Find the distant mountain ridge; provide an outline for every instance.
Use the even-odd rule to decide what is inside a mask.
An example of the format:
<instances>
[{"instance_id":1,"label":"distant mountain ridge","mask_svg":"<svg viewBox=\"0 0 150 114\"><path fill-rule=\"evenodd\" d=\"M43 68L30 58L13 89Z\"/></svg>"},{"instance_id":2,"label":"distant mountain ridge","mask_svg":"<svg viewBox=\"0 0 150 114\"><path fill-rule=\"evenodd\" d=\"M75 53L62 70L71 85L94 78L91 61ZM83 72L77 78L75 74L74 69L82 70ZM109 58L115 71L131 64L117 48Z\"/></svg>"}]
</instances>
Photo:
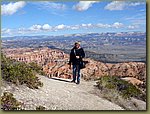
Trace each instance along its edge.
<instances>
[{"instance_id":1,"label":"distant mountain ridge","mask_svg":"<svg viewBox=\"0 0 150 114\"><path fill-rule=\"evenodd\" d=\"M112 33L114 32L106 32L104 33L84 33L72 34L60 35L56 36L50 35L40 35L26 36L7 36L3 37L2 35L2 40L10 40L14 39L12 40L26 39L31 38L29 39L33 39L48 38L55 38L70 37L79 37L83 36L84 37L99 36L135 36L133 37L141 36L145 36L146 34L146 32L120 32L114 33L116 32Z\"/></svg>"}]
</instances>

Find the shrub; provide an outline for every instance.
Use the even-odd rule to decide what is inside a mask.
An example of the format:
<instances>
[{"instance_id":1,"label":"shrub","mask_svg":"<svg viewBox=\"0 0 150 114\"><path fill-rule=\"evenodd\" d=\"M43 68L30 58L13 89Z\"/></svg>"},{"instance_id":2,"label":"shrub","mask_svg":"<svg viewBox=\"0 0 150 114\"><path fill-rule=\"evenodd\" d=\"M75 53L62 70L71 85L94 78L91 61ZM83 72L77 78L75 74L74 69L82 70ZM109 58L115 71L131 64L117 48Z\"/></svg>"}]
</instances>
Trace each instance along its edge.
<instances>
[{"instance_id":1,"label":"shrub","mask_svg":"<svg viewBox=\"0 0 150 114\"><path fill-rule=\"evenodd\" d=\"M102 90L108 90L109 93L109 90L117 91L123 98L127 98L134 97L139 98L137 97L143 93L137 88L137 87L132 84L127 82L128 81L121 80L119 77L115 76L104 76L100 78L99 78L97 82L97 87Z\"/></svg>"},{"instance_id":2,"label":"shrub","mask_svg":"<svg viewBox=\"0 0 150 114\"><path fill-rule=\"evenodd\" d=\"M1 101L2 109L5 110L22 110L21 107L21 105L22 103L18 101L14 98L12 93L6 92L4 92L2 97L1 95Z\"/></svg>"},{"instance_id":3,"label":"shrub","mask_svg":"<svg viewBox=\"0 0 150 114\"><path fill-rule=\"evenodd\" d=\"M8 58L6 58L3 54L2 56L2 65L1 69L2 73L2 78L6 81L11 82L17 85L21 84L25 84L30 88L34 89L38 89L38 87L42 87L43 86L42 82L39 81L38 77L36 77L36 75L33 70L29 67L30 66L22 62L18 62L14 60L12 60Z\"/></svg>"},{"instance_id":4,"label":"shrub","mask_svg":"<svg viewBox=\"0 0 150 114\"><path fill-rule=\"evenodd\" d=\"M141 100L146 101L146 95L140 91L137 87L132 84L127 82L128 81L121 80L119 77L115 76L106 76L102 77L101 76L98 80L97 78L97 87L101 90L99 94L97 94L104 98L116 104L117 104L127 110L139 110L139 108L138 104L131 99L131 97L134 97Z\"/></svg>"},{"instance_id":5,"label":"shrub","mask_svg":"<svg viewBox=\"0 0 150 114\"><path fill-rule=\"evenodd\" d=\"M43 70L42 66L40 66L36 63L34 62L32 62L28 64L31 69L33 70L37 73L42 75L46 75L45 74Z\"/></svg>"}]
</instances>

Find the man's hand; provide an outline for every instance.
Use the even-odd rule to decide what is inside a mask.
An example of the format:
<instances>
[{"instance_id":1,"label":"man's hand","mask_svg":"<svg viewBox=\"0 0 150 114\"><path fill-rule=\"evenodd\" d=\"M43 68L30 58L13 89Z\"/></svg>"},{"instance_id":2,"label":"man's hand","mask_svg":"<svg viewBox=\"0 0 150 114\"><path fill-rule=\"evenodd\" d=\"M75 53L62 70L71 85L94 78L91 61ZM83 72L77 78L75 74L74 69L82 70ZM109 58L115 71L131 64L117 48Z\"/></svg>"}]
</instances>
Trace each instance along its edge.
<instances>
[{"instance_id":1,"label":"man's hand","mask_svg":"<svg viewBox=\"0 0 150 114\"><path fill-rule=\"evenodd\" d=\"M79 57L81 56L76 56L77 59L81 58Z\"/></svg>"}]
</instances>

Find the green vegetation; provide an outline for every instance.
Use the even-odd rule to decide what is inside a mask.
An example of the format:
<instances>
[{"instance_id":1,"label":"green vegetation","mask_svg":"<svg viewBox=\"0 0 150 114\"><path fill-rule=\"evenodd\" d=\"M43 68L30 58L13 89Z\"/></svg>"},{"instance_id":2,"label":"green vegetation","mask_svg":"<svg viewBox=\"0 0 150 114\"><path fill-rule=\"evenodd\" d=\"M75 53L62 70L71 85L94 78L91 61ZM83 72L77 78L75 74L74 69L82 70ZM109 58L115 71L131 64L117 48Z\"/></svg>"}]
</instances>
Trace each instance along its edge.
<instances>
[{"instance_id":1,"label":"green vegetation","mask_svg":"<svg viewBox=\"0 0 150 114\"><path fill-rule=\"evenodd\" d=\"M5 93L4 91L3 96L1 96L1 105L3 110L22 110L21 107L21 105L22 103L18 101L14 98L12 93L6 92Z\"/></svg>"},{"instance_id":2,"label":"green vegetation","mask_svg":"<svg viewBox=\"0 0 150 114\"><path fill-rule=\"evenodd\" d=\"M22 104L24 104L20 102L15 99L12 93L8 92L4 92L3 95L2 97L1 95L1 107L2 105L1 109L4 110L25 110L22 108ZM37 106L36 109L37 110L46 110L46 108L45 107L40 105L41 106Z\"/></svg>"},{"instance_id":3,"label":"green vegetation","mask_svg":"<svg viewBox=\"0 0 150 114\"><path fill-rule=\"evenodd\" d=\"M116 98L121 97L125 98L126 99L130 99L128 98L134 97L140 99L142 99L144 102L146 98L146 96L144 96L142 92L135 86L133 84L129 83L126 81L120 79L119 77L115 76L104 76L100 78L99 78L97 82L97 87L105 93L107 95L104 97L108 96L110 96L106 98L109 99L111 99L111 97L115 97L116 95Z\"/></svg>"},{"instance_id":4,"label":"green vegetation","mask_svg":"<svg viewBox=\"0 0 150 114\"><path fill-rule=\"evenodd\" d=\"M41 65L40 67L37 63L34 62L32 62L28 64L31 69L37 73L42 75L46 75L45 74L43 70Z\"/></svg>"},{"instance_id":5,"label":"green vegetation","mask_svg":"<svg viewBox=\"0 0 150 114\"><path fill-rule=\"evenodd\" d=\"M136 98L141 100L146 101L146 95L140 91L137 87L132 84L127 82L128 81L121 80L119 77L115 76L104 76L98 79L97 80L97 87L101 90L98 95L101 97L102 97L116 104L117 104L123 108L127 110L139 110L139 107L141 107L139 103L134 101L133 98Z\"/></svg>"},{"instance_id":6,"label":"green vegetation","mask_svg":"<svg viewBox=\"0 0 150 114\"><path fill-rule=\"evenodd\" d=\"M38 106L37 105L36 110L44 110L47 109L43 106Z\"/></svg>"},{"instance_id":7,"label":"green vegetation","mask_svg":"<svg viewBox=\"0 0 150 114\"><path fill-rule=\"evenodd\" d=\"M33 64L31 64L29 65L22 62L18 62L14 60L12 60L8 58L6 58L2 53L1 58L1 64L2 78L6 81L11 82L17 85L22 84L20 85L25 84L30 88L34 89L38 89L38 88L43 86L43 83L39 81L38 77L36 77L36 75L35 71L38 70L38 67L34 69L31 69L35 67L31 65Z\"/></svg>"}]
</instances>

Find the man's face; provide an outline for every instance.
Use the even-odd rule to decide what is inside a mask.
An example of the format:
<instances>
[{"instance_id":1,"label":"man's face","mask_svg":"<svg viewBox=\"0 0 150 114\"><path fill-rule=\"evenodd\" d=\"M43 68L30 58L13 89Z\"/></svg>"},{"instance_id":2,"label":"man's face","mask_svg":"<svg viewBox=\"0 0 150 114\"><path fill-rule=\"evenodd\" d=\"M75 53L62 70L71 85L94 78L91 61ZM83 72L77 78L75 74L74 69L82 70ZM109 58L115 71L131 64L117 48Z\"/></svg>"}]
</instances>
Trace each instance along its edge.
<instances>
[{"instance_id":1,"label":"man's face","mask_svg":"<svg viewBox=\"0 0 150 114\"><path fill-rule=\"evenodd\" d=\"M75 44L75 47L78 49L80 46L80 44Z\"/></svg>"}]
</instances>

